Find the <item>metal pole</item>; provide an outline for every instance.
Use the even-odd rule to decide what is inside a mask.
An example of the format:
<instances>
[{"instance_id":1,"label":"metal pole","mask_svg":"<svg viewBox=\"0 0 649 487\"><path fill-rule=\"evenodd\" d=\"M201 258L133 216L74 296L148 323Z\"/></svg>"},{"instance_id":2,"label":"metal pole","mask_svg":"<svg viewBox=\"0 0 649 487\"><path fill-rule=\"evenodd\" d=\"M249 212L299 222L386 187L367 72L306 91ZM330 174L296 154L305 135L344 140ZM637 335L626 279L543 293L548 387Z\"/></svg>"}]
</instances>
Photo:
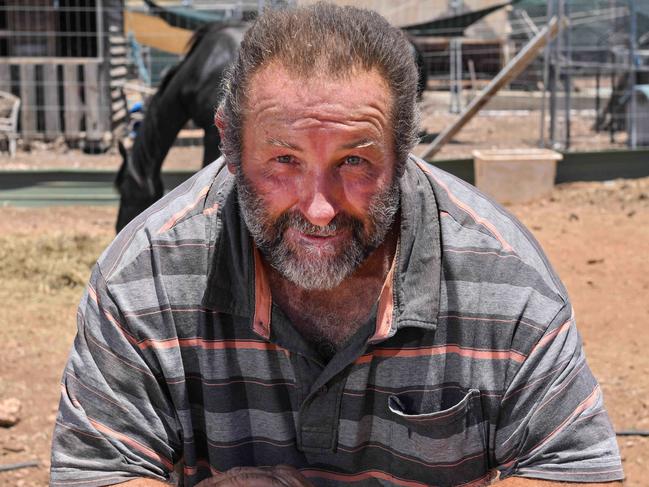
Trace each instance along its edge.
<instances>
[{"instance_id":1,"label":"metal pole","mask_svg":"<svg viewBox=\"0 0 649 487\"><path fill-rule=\"evenodd\" d=\"M564 97L565 111L565 149L569 149L571 141L571 89L572 85L571 81L571 67L570 65L572 57L571 28L564 29L565 41L565 48L566 52L564 57L566 65L566 69L564 71L564 85L565 93ZM562 13L567 18L569 18L569 2L561 0L562 6Z\"/></svg>"},{"instance_id":2,"label":"metal pole","mask_svg":"<svg viewBox=\"0 0 649 487\"><path fill-rule=\"evenodd\" d=\"M550 105L549 109L550 113L550 120L549 137L550 147L554 147L556 143L557 93L556 93L558 82L558 66L557 51L559 44L560 32L556 40L553 41L551 45L550 62L550 87ZM549 12L554 10L554 0L550 0L548 3L548 10ZM561 25L558 29L562 29Z\"/></svg>"},{"instance_id":3,"label":"metal pole","mask_svg":"<svg viewBox=\"0 0 649 487\"><path fill-rule=\"evenodd\" d=\"M454 41L455 39L451 38L448 43L449 51L449 78L450 100L449 113L458 113L459 111L456 102L456 89L455 80L456 76L455 71Z\"/></svg>"},{"instance_id":4,"label":"metal pole","mask_svg":"<svg viewBox=\"0 0 649 487\"><path fill-rule=\"evenodd\" d=\"M449 71L450 93L450 113L460 113L461 109L460 92L459 84L458 80L461 67L458 67L458 55L459 39L453 36L449 41ZM449 0L448 5L453 15L457 15L462 7L463 0Z\"/></svg>"},{"instance_id":5,"label":"metal pole","mask_svg":"<svg viewBox=\"0 0 649 487\"><path fill-rule=\"evenodd\" d=\"M96 7L95 11L96 15L97 41L97 57L100 61L104 61L104 41L103 10L103 4L102 0L96 0Z\"/></svg>"},{"instance_id":6,"label":"metal pole","mask_svg":"<svg viewBox=\"0 0 649 487\"><path fill-rule=\"evenodd\" d=\"M600 117L600 70L598 69L595 76L596 86L596 96L595 100L596 116L596 122L595 127L596 133L599 133L601 128L599 123Z\"/></svg>"},{"instance_id":7,"label":"metal pole","mask_svg":"<svg viewBox=\"0 0 649 487\"><path fill-rule=\"evenodd\" d=\"M549 68L551 45L552 47L552 42L548 42L544 50L543 73L543 87L541 105L540 128L539 147L546 147L545 138L546 112L546 105L548 88L549 74L550 66ZM547 19L551 18L552 10L551 1L548 1L547 8Z\"/></svg>"},{"instance_id":8,"label":"metal pole","mask_svg":"<svg viewBox=\"0 0 649 487\"><path fill-rule=\"evenodd\" d=\"M457 87L457 95L459 111L463 110L463 83L462 46L462 38L458 37L456 40L456 65Z\"/></svg>"},{"instance_id":9,"label":"metal pole","mask_svg":"<svg viewBox=\"0 0 649 487\"><path fill-rule=\"evenodd\" d=\"M462 42L461 38L451 38L449 42L449 48L450 54L449 58L450 66L450 88L451 96L450 113L459 113L462 109Z\"/></svg>"},{"instance_id":10,"label":"metal pole","mask_svg":"<svg viewBox=\"0 0 649 487\"><path fill-rule=\"evenodd\" d=\"M610 143L614 143L615 139L615 124L616 122L615 107L613 103L609 103L610 110L609 133L609 139ZM616 82L616 67L610 72L610 83L612 91L611 92L611 98L615 96ZM615 57L612 55L610 56L614 63L616 61Z\"/></svg>"},{"instance_id":11,"label":"metal pole","mask_svg":"<svg viewBox=\"0 0 649 487\"><path fill-rule=\"evenodd\" d=\"M637 44L637 14L635 6L635 0L628 0L629 7L630 23L630 71L629 75L630 79L630 114L628 117L628 144L630 148L635 149L637 145L637 107L635 91L636 85L637 62L636 58Z\"/></svg>"}]
</instances>

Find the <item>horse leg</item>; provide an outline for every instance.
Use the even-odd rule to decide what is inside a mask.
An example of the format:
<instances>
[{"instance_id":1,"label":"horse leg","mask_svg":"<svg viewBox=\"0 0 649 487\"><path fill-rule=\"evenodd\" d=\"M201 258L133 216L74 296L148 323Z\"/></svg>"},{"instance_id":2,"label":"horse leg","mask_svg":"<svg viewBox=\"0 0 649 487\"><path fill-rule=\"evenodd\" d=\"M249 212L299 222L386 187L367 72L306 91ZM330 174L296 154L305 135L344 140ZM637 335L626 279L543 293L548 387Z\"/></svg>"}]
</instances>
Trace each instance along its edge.
<instances>
[{"instance_id":1,"label":"horse leg","mask_svg":"<svg viewBox=\"0 0 649 487\"><path fill-rule=\"evenodd\" d=\"M116 226L116 231L118 232L138 215L161 197L163 193L161 179L159 176L150 180L145 180L142 175L137 172L132 163L132 153L124 145L120 140L118 146L120 154L122 157L122 164L117 174L115 181L115 186L120 194L120 202Z\"/></svg>"},{"instance_id":2,"label":"horse leg","mask_svg":"<svg viewBox=\"0 0 649 487\"><path fill-rule=\"evenodd\" d=\"M215 161L221 154L219 146L220 146L220 139L218 131L213 122L208 126L204 128L204 135L203 140L204 148L203 161L202 165L204 167Z\"/></svg>"}]
</instances>

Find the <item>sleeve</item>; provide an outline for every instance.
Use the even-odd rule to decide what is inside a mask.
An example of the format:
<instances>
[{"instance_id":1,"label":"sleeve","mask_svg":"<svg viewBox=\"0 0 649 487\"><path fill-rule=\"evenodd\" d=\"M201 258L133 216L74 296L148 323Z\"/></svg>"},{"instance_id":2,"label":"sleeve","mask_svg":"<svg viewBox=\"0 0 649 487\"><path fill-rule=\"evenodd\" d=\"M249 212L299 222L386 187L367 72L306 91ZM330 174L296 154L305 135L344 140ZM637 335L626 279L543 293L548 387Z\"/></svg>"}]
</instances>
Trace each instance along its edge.
<instances>
[{"instance_id":1,"label":"sleeve","mask_svg":"<svg viewBox=\"0 0 649 487\"><path fill-rule=\"evenodd\" d=\"M52 486L100 486L116 484L139 477L147 477L164 481L169 479L181 448L178 420L166 390L166 383L144 359L133 335L127 328L127 323L112 298L100 269L96 265L78 311L78 330L61 382L62 392L53 437L50 476Z\"/></svg>"},{"instance_id":2,"label":"sleeve","mask_svg":"<svg viewBox=\"0 0 649 487\"><path fill-rule=\"evenodd\" d=\"M532 347L520 368L512 371L501 404L501 410L495 437L495 452L501 479L516 476L553 481L594 483L623 479L622 466L614 431L603 404L602 390L587 365L571 307L567 303L553 319L550 325Z\"/></svg>"}]
</instances>

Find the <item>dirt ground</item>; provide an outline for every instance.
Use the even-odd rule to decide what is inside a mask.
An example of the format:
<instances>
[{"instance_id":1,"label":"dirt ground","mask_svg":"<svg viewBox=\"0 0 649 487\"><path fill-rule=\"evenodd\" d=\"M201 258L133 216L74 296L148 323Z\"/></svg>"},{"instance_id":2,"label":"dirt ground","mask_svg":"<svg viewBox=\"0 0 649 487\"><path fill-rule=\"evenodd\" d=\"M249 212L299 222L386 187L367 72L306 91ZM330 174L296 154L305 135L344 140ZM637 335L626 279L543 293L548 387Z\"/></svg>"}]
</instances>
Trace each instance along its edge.
<instances>
[{"instance_id":1,"label":"dirt ground","mask_svg":"<svg viewBox=\"0 0 649 487\"><path fill-rule=\"evenodd\" d=\"M22 404L21 421L13 427L0 429L0 466L35 460L39 466L0 473L0 486L43 486L47 484L51 433L58 403L60 375L75 332L75 311L91 266L101 251L111 241L116 209L111 207L6 208L0 209L0 340L4 348L0 358L0 399L17 398ZM602 384L606 402L616 430L649 430L649 334L646 329L649 309L649 182L648 178L597 183L574 183L557 187L551 197L534 203L509 207L538 238L570 292L590 365ZM627 436L618 438L630 487L647 486L646 473L649 468L649 438ZM196 161L193 154L182 154L188 160ZM108 160L107 167L117 164Z\"/></svg>"},{"instance_id":2,"label":"dirt ground","mask_svg":"<svg viewBox=\"0 0 649 487\"><path fill-rule=\"evenodd\" d=\"M115 146L105 153L100 155L86 154L79 150L68 148L63 142L44 142L34 141L29 146L29 150L25 150L24 143L13 160L6 157L0 157L0 171L7 170L35 170L58 169L92 170L96 169L117 171L123 161ZM203 154L203 147L196 146L172 147L164 162L163 170L200 170Z\"/></svg>"}]
</instances>

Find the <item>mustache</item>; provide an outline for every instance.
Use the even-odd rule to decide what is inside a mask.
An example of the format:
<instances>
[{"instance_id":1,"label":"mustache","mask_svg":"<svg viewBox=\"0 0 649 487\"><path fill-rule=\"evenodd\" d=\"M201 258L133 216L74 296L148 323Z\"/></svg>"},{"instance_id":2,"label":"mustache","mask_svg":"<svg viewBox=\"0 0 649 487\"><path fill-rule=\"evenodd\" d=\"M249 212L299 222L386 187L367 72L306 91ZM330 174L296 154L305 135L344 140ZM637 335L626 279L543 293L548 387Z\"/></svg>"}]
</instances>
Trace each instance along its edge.
<instances>
[{"instance_id":1,"label":"mustache","mask_svg":"<svg viewBox=\"0 0 649 487\"><path fill-rule=\"evenodd\" d=\"M311 236L326 237L334 235L341 230L350 229L355 233L363 231L363 224L360 220L345 213L340 213L334 217L330 223L325 226L317 226L308 221L299 211L294 210L285 212L279 216L274 225L278 239L289 228L295 229L301 233Z\"/></svg>"}]
</instances>

